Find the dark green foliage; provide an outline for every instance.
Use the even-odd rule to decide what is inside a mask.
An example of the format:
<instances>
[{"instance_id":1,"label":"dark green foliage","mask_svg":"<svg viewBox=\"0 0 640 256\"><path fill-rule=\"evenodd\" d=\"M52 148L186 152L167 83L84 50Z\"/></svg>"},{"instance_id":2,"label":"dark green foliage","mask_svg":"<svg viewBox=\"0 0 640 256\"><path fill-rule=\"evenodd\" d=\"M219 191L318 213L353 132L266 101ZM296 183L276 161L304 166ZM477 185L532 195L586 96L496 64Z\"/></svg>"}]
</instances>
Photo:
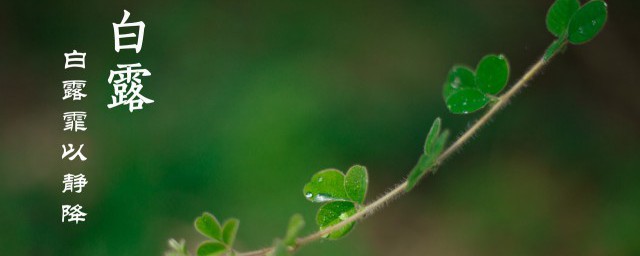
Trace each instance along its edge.
<instances>
[{"instance_id":1,"label":"dark green foliage","mask_svg":"<svg viewBox=\"0 0 640 256\"><path fill-rule=\"evenodd\" d=\"M449 73L443 89L443 95L448 108L453 114L465 114L474 112L482 108L490 102L491 96L500 92L507 85L509 74L509 65L506 59L503 55L486 55L480 62L477 67L475 72L464 66L454 66Z\"/></svg>"},{"instance_id":2,"label":"dark green foliage","mask_svg":"<svg viewBox=\"0 0 640 256\"><path fill-rule=\"evenodd\" d=\"M335 169L329 169L320 171L313 176L310 182L304 186L303 193L308 200L318 203L326 203L317 211L316 221L321 230L329 227L355 214L363 203L366 195L368 184L368 173L365 167L358 165L354 165L348 171L346 175ZM351 223L336 231L329 234L326 238L333 239L338 239L349 233L355 223Z\"/></svg>"}]
</instances>

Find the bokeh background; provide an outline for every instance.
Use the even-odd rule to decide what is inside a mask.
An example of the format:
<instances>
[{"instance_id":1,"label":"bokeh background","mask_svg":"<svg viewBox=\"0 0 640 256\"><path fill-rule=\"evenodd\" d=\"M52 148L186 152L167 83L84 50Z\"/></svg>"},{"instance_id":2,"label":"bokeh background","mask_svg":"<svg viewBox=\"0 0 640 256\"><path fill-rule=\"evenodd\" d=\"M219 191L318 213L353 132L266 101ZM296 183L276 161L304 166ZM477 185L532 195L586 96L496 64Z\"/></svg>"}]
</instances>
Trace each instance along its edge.
<instances>
[{"instance_id":1,"label":"bokeh background","mask_svg":"<svg viewBox=\"0 0 640 256\"><path fill-rule=\"evenodd\" d=\"M304 200L301 189L315 171L332 167L344 170L356 163L369 167L371 200L402 180L417 159L429 126L438 115L454 134L460 134L481 113L459 116L448 113L441 97L441 87L450 66L460 63L474 66L486 53L505 53L511 62L513 82L537 59L553 38L546 30L544 19L552 0L369 1L62 1L3 1L0 5L0 121L0 250L2 255L162 255L168 238L184 238L192 249L203 239L191 226L195 217L207 210L222 219L234 217L241 219L237 248L244 251L270 245L274 237L282 236L289 217L298 211L308 221L304 233L314 232L316 205ZM567 49L469 144L417 189L366 220L342 241L316 243L301 250L299 255L640 255L640 90L638 77L640 68L640 1L609 1L610 19L603 32L589 44ZM125 107L107 109L113 90L106 77L117 64L141 62L153 75L144 79L143 94L157 102L131 114ZM124 8L131 12L130 21L144 21L147 25L142 52L114 52L112 23L121 21ZM87 79L86 98L80 102L62 101L61 80ZM86 110L88 131L80 133L63 132L62 112ZM61 194L63 174L83 172L90 181L82 194ZM81 204L88 214L85 224L60 223L61 204ZM80 163L60 160L62 143L84 143L88 161ZM64 69L64 54L74 49L87 52L87 69Z\"/></svg>"}]
</instances>

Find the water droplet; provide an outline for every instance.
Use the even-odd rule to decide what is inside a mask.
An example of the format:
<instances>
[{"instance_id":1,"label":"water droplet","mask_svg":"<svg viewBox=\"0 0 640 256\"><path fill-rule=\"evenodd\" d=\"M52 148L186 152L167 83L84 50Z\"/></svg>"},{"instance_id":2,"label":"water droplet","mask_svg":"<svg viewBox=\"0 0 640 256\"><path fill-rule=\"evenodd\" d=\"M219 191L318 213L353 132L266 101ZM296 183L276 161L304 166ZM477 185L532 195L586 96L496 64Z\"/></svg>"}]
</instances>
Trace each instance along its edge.
<instances>
[{"instance_id":1,"label":"water droplet","mask_svg":"<svg viewBox=\"0 0 640 256\"><path fill-rule=\"evenodd\" d=\"M328 201L332 199L333 198L328 195L320 194L319 194L315 196L314 201L319 202L323 202Z\"/></svg>"}]
</instances>

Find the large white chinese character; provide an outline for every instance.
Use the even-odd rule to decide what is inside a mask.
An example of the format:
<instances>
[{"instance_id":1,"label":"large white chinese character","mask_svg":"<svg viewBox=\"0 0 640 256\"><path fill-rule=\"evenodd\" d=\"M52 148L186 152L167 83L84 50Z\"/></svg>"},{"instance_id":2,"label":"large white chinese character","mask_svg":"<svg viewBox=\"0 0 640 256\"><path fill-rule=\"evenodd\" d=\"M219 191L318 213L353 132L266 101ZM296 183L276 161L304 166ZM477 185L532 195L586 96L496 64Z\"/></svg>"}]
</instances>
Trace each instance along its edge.
<instances>
[{"instance_id":1,"label":"large white chinese character","mask_svg":"<svg viewBox=\"0 0 640 256\"><path fill-rule=\"evenodd\" d=\"M122 49L135 49L136 53L139 53L141 49L143 41L145 24L141 21L130 23L125 23L129 17L130 13L126 10L124 10L124 15L122 21L118 24L113 22L114 36L114 42L115 51L118 52ZM126 28L129 27L138 27L138 33L132 33L120 34L120 28ZM126 38L131 38L133 37L137 37L137 40L135 44L125 45L121 44L121 39Z\"/></svg>"},{"instance_id":2,"label":"large white chinese character","mask_svg":"<svg viewBox=\"0 0 640 256\"><path fill-rule=\"evenodd\" d=\"M80 91L84 88L86 84L86 80L67 80L62 82L63 83L64 95L62 98L64 100L73 97L73 101L80 100L84 97L88 96Z\"/></svg>"},{"instance_id":3,"label":"large white chinese character","mask_svg":"<svg viewBox=\"0 0 640 256\"><path fill-rule=\"evenodd\" d=\"M88 182L85 177L82 173L77 175L69 174L65 174L63 180L64 188L62 192L62 193L66 193L68 191L72 192L81 193L83 188Z\"/></svg>"},{"instance_id":4,"label":"large white chinese character","mask_svg":"<svg viewBox=\"0 0 640 256\"><path fill-rule=\"evenodd\" d=\"M78 67L84 69L85 67L85 59L86 53L80 53L75 50L74 49L72 53L66 53L64 54L66 59L65 65L65 69L67 69L73 67Z\"/></svg>"},{"instance_id":5,"label":"large white chinese character","mask_svg":"<svg viewBox=\"0 0 640 256\"><path fill-rule=\"evenodd\" d=\"M72 131L76 132L80 130L80 131L84 131L88 128L85 127L84 121L86 118L86 112L65 112L63 115L63 119L65 122L65 126L63 130L64 131Z\"/></svg>"},{"instance_id":6,"label":"large white chinese character","mask_svg":"<svg viewBox=\"0 0 640 256\"><path fill-rule=\"evenodd\" d=\"M134 64L118 64L117 68L127 68L124 70L116 70L118 71L111 70L109 75L108 82L114 86L114 96L112 96L112 103L107 105L109 109L120 105L124 105L128 104L130 112L143 108L143 104L149 104L154 102L154 101L141 95L140 92L143 87L139 76L149 76L152 74L146 69L131 69L141 67L141 63L136 63ZM115 74L119 77L114 80Z\"/></svg>"},{"instance_id":7,"label":"large white chinese character","mask_svg":"<svg viewBox=\"0 0 640 256\"><path fill-rule=\"evenodd\" d=\"M81 161L85 161L87 158L81 153L82 147L83 149L84 144L81 144L79 148L76 151L74 148L73 144L67 144L69 147L68 151L67 148L63 143L62 147L63 149L63 153L61 158L63 159L68 156L71 155L69 158L67 158L71 161L72 161L77 157L79 157ZM75 152L76 153L72 155L70 154L74 153Z\"/></svg>"},{"instance_id":8,"label":"large white chinese character","mask_svg":"<svg viewBox=\"0 0 640 256\"><path fill-rule=\"evenodd\" d=\"M62 222L74 222L78 225L78 222L84 222L85 220L86 213L81 211L82 207L78 204L74 205L76 206L66 205L62 205Z\"/></svg>"}]
</instances>

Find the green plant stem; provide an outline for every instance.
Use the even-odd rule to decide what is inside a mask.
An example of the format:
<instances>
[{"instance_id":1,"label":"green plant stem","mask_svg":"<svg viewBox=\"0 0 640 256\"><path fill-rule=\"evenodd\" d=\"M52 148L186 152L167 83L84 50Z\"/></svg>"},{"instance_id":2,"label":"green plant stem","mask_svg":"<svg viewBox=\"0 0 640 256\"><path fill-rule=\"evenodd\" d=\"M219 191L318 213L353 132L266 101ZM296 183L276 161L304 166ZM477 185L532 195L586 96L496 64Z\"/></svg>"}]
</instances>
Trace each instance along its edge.
<instances>
[{"instance_id":1,"label":"green plant stem","mask_svg":"<svg viewBox=\"0 0 640 256\"><path fill-rule=\"evenodd\" d=\"M457 151L479 131L500 110L507 105L511 98L524 88L531 79L541 71L544 66L550 61L553 55L546 60L541 58L506 92L500 96L487 112L449 146L438 158L434 166L437 166L448 158ZM344 220L332 226L302 238L297 239L295 247L289 247L292 252L303 246L318 240L350 223L364 218L372 214L382 208L395 199L404 194L408 183L404 181L378 199L365 206L355 214ZM239 256L258 256L267 254L274 248L268 247L259 250L241 253L236 254Z\"/></svg>"}]
</instances>

